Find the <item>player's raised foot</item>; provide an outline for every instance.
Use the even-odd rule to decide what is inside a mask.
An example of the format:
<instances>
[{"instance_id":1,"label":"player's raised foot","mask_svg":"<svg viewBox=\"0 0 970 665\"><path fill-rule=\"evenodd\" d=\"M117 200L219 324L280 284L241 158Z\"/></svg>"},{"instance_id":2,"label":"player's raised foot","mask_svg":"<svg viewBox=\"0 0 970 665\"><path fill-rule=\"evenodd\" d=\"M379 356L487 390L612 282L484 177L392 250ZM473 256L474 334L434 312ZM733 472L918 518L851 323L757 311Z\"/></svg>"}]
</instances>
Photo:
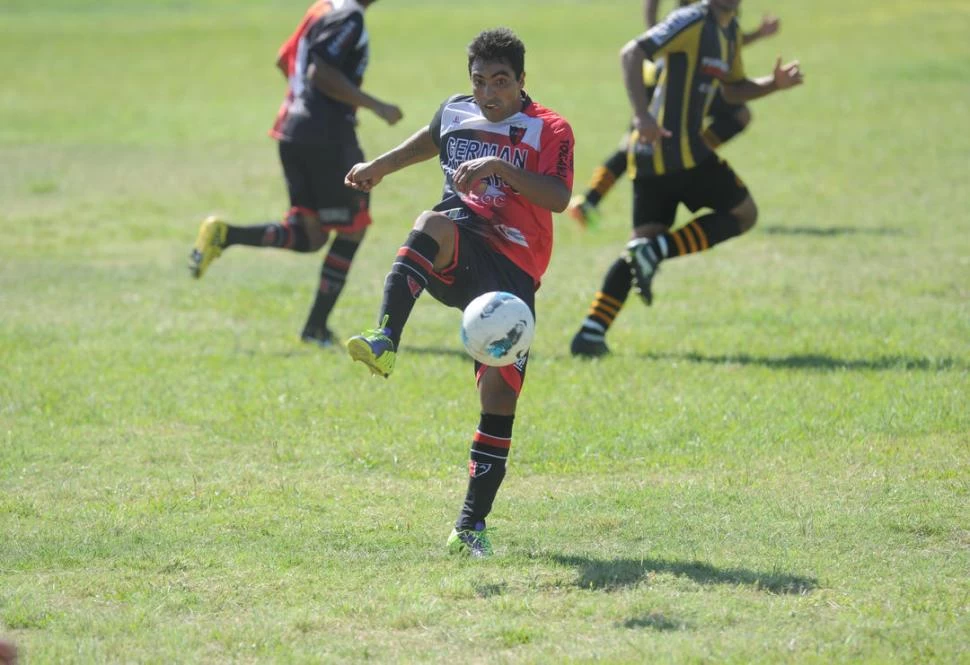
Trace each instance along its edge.
<instances>
[{"instance_id":1,"label":"player's raised foot","mask_svg":"<svg viewBox=\"0 0 970 665\"><path fill-rule=\"evenodd\" d=\"M346 344L348 353L353 360L363 362L373 373L387 378L393 370L396 357L394 342L387 336L388 328L378 328L365 331L349 339ZM387 316L383 322L387 322Z\"/></svg>"},{"instance_id":2,"label":"player's raised foot","mask_svg":"<svg viewBox=\"0 0 970 665\"><path fill-rule=\"evenodd\" d=\"M493 549L487 534L487 530L483 522L478 522L473 529L453 529L447 541L447 547L450 553L455 555L468 556L472 558L485 558L493 555Z\"/></svg>"},{"instance_id":3,"label":"player's raised foot","mask_svg":"<svg viewBox=\"0 0 970 665\"><path fill-rule=\"evenodd\" d=\"M201 278L211 263L221 255L227 236L228 224L214 216L209 216L202 222L193 248L189 257L189 269L193 278Z\"/></svg>"},{"instance_id":4,"label":"player's raised foot","mask_svg":"<svg viewBox=\"0 0 970 665\"><path fill-rule=\"evenodd\" d=\"M627 244L625 258L630 267L633 279L633 286L647 306L652 304L652 282L659 269L659 265L662 259L660 252L653 242L645 238L636 238Z\"/></svg>"},{"instance_id":5,"label":"player's raised foot","mask_svg":"<svg viewBox=\"0 0 970 665\"><path fill-rule=\"evenodd\" d=\"M605 343L605 336L601 333L581 329L572 339L570 347L570 351L573 356L585 358L595 358L607 355L611 352Z\"/></svg>"},{"instance_id":6,"label":"player's raised foot","mask_svg":"<svg viewBox=\"0 0 970 665\"><path fill-rule=\"evenodd\" d=\"M337 340L335 334L327 327L321 328L304 328L301 334L301 341L305 343L312 344L324 349L334 348L337 344Z\"/></svg>"},{"instance_id":7,"label":"player's raised foot","mask_svg":"<svg viewBox=\"0 0 970 665\"><path fill-rule=\"evenodd\" d=\"M578 223L581 228L585 229L597 226L600 220L600 214L596 206L589 202L584 195L577 195L572 198L567 208L567 214Z\"/></svg>"}]
</instances>

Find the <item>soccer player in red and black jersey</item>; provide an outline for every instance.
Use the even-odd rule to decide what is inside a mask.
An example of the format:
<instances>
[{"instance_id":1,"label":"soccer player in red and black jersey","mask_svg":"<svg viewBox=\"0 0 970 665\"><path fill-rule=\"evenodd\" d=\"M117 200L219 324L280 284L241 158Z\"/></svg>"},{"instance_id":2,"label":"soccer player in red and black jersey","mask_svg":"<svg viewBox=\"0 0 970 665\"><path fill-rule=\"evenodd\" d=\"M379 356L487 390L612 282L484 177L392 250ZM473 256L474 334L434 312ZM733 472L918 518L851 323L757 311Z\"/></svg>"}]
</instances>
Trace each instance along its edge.
<instances>
[{"instance_id":1,"label":"soccer player in red and black jersey","mask_svg":"<svg viewBox=\"0 0 970 665\"><path fill-rule=\"evenodd\" d=\"M576 196L571 200L567 213L583 227L595 226L599 218L598 206L617 181L627 171L629 149L631 144L629 131L624 136L616 150L595 169L585 192ZM719 93L713 100L708 110L703 136L711 147L716 148L734 138L747 128L753 117L747 104L729 104ZM763 38L776 34L780 28L780 20L770 15L765 15L757 29L742 34L741 43L745 47ZM645 61L643 75L648 98L652 97L662 69L662 62ZM656 25L660 0L644 0L644 13L647 30ZM689 6L692 0L678 0L679 7Z\"/></svg>"},{"instance_id":2,"label":"soccer player in red and black jersey","mask_svg":"<svg viewBox=\"0 0 970 665\"><path fill-rule=\"evenodd\" d=\"M364 10L376 0L319 0L311 6L293 34L278 51L277 66L288 81L288 90L270 134L276 140L290 199L290 208L281 222L239 227L212 216L203 221L188 263L193 276L199 278L227 246L240 245L277 248L300 252L315 252L326 244L332 231L335 237L323 262L318 291L301 336L304 341L330 347L334 339L327 322L348 275L355 254L370 222L368 194L346 187L343 179L350 166L364 159L355 132L357 107L367 108L391 125L402 119L401 110L366 93L360 88L369 57L369 38L364 22Z\"/></svg>"},{"instance_id":3,"label":"soccer player in red and black jersey","mask_svg":"<svg viewBox=\"0 0 970 665\"><path fill-rule=\"evenodd\" d=\"M742 63L740 31L735 17L740 0L705 0L673 12L666 19L625 45L621 52L624 83L634 113L630 164L633 187L633 239L628 243L625 255L614 262L571 344L572 355L594 357L609 353L604 338L633 286L648 305L652 302L652 282L661 261L704 250L752 229L759 213L750 192L729 165L718 157L703 136L702 125L714 95L720 93L729 104L740 104L802 84L803 76L798 61L783 65L779 57L772 74L755 80L747 77ZM666 63L652 98L648 100L642 81L643 60L663 58ZM693 213L705 207L711 210L674 232L670 230L681 202Z\"/></svg>"},{"instance_id":4,"label":"soccer player in red and black jersey","mask_svg":"<svg viewBox=\"0 0 970 665\"><path fill-rule=\"evenodd\" d=\"M534 310L534 294L549 263L553 240L552 211L562 212L568 204L572 187L574 138L571 127L561 116L533 101L525 92L524 45L510 30L503 28L481 32L468 47L468 68L473 94L452 96L442 104L430 123L400 145L371 162L355 165L347 175L347 183L368 192L389 174L437 155L445 177L442 201L418 216L387 277L377 327L348 340L348 353L385 378L392 372L403 329L418 296L426 290L444 305L462 309L477 296L494 290L516 294ZM492 554L485 530L485 521L505 473L515 411L526 368L526 356L516 364L500 368L475 364L481 407L480 421L472 443L467 495L447 547L453 551L480 557Z\"/></svg>"}]
</instances>

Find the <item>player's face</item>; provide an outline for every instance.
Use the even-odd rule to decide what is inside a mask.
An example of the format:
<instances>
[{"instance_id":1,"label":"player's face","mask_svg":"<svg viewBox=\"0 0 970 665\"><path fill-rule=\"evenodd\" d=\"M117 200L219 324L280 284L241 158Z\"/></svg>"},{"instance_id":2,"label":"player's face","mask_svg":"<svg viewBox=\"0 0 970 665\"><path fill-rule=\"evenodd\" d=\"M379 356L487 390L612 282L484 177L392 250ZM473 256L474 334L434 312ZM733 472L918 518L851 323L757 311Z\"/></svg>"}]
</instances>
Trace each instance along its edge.
<instances>
[{"instance_id":1,"label":"player's face","mask_svg":"<svg viewBox=\"0 0 970 665\"><path fill-rule=\"evenodd\" d=\"M486 119L492 122L498 122L513 115L521 110L521 93L524 83L524 71L520 79L516 79L512 67L504 61L489 62L476 59L472 64L470 77L472 84L474 98Z\"/></svg>"}]
</instances>

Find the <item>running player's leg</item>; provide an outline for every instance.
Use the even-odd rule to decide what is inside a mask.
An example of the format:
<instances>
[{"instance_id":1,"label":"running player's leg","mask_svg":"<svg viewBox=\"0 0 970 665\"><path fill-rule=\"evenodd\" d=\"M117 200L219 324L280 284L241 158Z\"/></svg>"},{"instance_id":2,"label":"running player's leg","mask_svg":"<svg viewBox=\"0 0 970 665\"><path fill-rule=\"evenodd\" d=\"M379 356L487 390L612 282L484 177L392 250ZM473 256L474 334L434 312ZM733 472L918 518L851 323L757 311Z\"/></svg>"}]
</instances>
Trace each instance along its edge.
<instances>
[{"instance_id":1,"label":"running player's leg","mask_svg":"<svg viewBox=\"0 0 970 665\"><path fill-rule=\"evenodd\" d=\"M279 152L290 197L291 207L282 221L249 226L233 226L218 217L210 216L203 221L189 260L190 271L195 278L201 277L215 258L219 257L224 249L233 245L240 245L256 247L271 247L300 252L314 252L326 243L327 235L322 232L316 212L318 207L313 195L312 180L306 159L310 147L280 141Z\"/></svg>"},{"instance_id":2,"label":"running player's leg","mask_svg":"<svg viewBox=\"0 0 970 665\"><path fill-rule=\"evenodd\" d=\"M709 208L713 211L699 216L674 232L668 231L655 235L644 245L639 255L657 257L649 259L658 263L663 260L707 250L714 246L750 230L756 222L758 212L754 201L745 185L726 162L714 156L695 168L683 173L690 174L683 193L684 203L693 213L702 208Z\"/></svg>"},{"instance_id":3,"label":"running player's leg","mask_svg":"<svg viewBox=\"0 0 970 665\"><path fill-rule=\"evenodd\" d=\"M599 290L595 295L580 329L572 339L570 350L574 356L595 357L610 353L605 341L606 334L623 307L634 282L635 269L631 261L629 250L625 250L610 266ZM679 174L673 174L636 179L633 183L633 242L665 232L673 223L679 201L677 189ZM641 296L649 303L652 296L650 285L654 270L646 278L645 285L639 287Z\"/></svg>"},{"instance_id":4,"label":"running player's leg","mask_svg":"<svg viewBox=\"0 0 970 665\"><path fill-rule=\"evenodd\" d=\"M343 178L352 165L363 161L364 157L355 139L350 141L335 155L325 155L321 152L313 171L313 184L315 200L326 202L318 211L322 232L334 232L334 238L323 261L321 269L319 286L301 336L302 340L326 347L334 344L334 336L328 325L328 319L343 289L355 255L371 222L369 211L369 194L356 191L344 186Z\"/></svg>"}]
</instances>

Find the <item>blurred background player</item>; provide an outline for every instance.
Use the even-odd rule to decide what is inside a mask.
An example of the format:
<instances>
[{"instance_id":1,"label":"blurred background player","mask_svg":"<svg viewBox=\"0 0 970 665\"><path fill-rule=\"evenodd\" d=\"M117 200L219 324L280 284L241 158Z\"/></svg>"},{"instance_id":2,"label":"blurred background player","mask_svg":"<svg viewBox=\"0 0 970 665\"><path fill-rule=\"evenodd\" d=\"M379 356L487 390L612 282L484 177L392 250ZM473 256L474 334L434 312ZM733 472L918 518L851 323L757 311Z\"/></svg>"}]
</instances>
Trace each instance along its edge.
<instances>
[{"instance_id":1,"label":"blurred background player","mask_svg":"<svg viewBox=\"0 0 970 665\"><path fill-rule=\"evenodd\" d=\"M618 147L593 173L587 189L584 193L573 198L567 213L583 227L596 225L599 218L598 204L627 170L631 134L627 132ZM708 112L706 124L703 134L706 141L715 149L738 135L751 123L752 115L746 104L731 104L725 101L721 95L717 93ZM741 42L746 46L762 38L776 34L780 27L780 20L767 14L757 29L742 35ZM656 62L644 61L643 83L647 90L648 99L652 97L662 66L662 59ZM643 0L646 29L656 26L660 0ZM678 0L679 6L684 7L692 3L688 0Z\"/></svg>"},{"instance_id":2,"label":"blurred background player","mask_svg":"<svg viewBox=\"0 0 970 665\"><path fill-rule=\"evenodd\" d=\"M432 210L419 214L386 279L377 328L351 338L346 346L351 357L366 364L373 373L386 377L392 372L404 327L419 295L425 290L444 305L462 309L477 296L490 291L506 291L521 297L534 312L534 294L550 260L553 236L551 211L562 212L568 204L572 187L574 138L569 124L558 114L534 102L525 92L524 45L510 30L503 28L481 32L468 47L468 70L473 93L454 95L441 105L430 123L400 145L371 162L355 165L347 175L347 182L367 192L391 173L438 155L445 178L443 200ZM492 554L485 521L505 474L516 407L526 370L527 356L514 365L498 368L474 363L482 413L471 447L467 495L447 544L450 551L478 557Z\"/></svg>"},{"instance_id":3,"label":"blurred background player","mask_svg":"<svg viewBox=\"0 0 970 665\"><path fill-rule=\"evenodd\" d=\"M18 661L18 652L16 646L11 642L0 638L0 665L17 665Z\"/></svg>"},{"instance_id":4,"label":"blurred background player","mask_svg":"<svg viewBox=\"0 0 970 665\"><path fill-rule=\"evenodd\" d=\"M594 298L589 313L571 343L572 355L592 357L609 353L604 336L624 304L632 284L647 304L652 303L652 281L662 260L705 250L753 228L759 212L749 191L727 163L719 158L702 136L702 126L710 101L719 88L728 103L741 104L803 83L798 61L784 65L779 57L771 75L753 80L744 73L736 11L741 0L707 0L676 10L662 22L625 45L621 52L624 83L633 111L633 131L631 135L631 176L633 180L633 236L623 256L614 262ZM661 58L666 61L651 102L647 97L641 77L643 60ZM712 209L671 234L677 208L682 202L693 212L703 208Z\"/></svg>"},{"instance_id":5,"label":"blurred background player","mask_svg":"<svg viewBox=\"0 0 970 665\"><path fill-rule=\"evenodd\" d=\"M350 166L364 159L355 131L357 107L368 108L392 126L402 118L401 110L364 92L360 87L369 57L369 39L362 14L375 0L321 0L310 7L296 30L280 49L277 65L288 81L288 90L270 135L278 140L279 154L290 198L290 209L283 221L252 226L233 226L214 216L203 221L188 263L192 276L198 279L227 246L238 245L279 248L299 252L315 252L325 245L332 230L334 238L322 266L318 292L300 337L305 341L329 347L335 338L326 323L343 287L356 252L371 221L369 213L369 195L344 186L344 177Z\"/></svg>"}]
</instances>

